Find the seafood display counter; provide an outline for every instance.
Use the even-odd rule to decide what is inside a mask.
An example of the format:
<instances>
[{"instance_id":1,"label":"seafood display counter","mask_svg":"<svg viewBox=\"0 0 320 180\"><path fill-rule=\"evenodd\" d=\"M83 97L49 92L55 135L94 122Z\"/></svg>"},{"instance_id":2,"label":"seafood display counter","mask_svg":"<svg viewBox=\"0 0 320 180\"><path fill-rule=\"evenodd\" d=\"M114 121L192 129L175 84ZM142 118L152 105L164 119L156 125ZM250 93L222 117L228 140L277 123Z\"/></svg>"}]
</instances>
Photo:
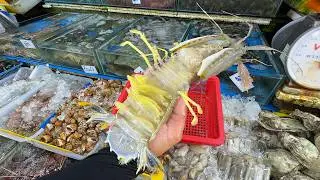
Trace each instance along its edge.
<instances>
[{"instance_id":1,"label":"seafood display counter","mask_svg":"<svg viewBox=\"0 0 320 180\"><path fill-rule=\"evenodd\" d=\"M136 20L134 17L130 16L109 14L105 16L103 15L95 14L83 21L75 27L70 29L65 30L62 34L60 33L53 37L45 41L39 45L41 50L41 54L44 60L49 63L71 67L79 69L82 69L82 66L92 66L97 70L95 71L103 72L98 61L96 60L95 53L95 49L96 49L113 37L116 33L120 31L128 25Z\"/></svg>"},{"instance_id":2,"label":"seafood display counter","mask_svg":"<svg viewBox=\"0 0 320 180\"><path fill-rule=\"evenodd\" d=\"M37 147L69 157L80 160L85 158L105 146L104 142L105 138L103 131L108 128L107 124L94 122L88 123L91 114L96 112L98 107L106 111L110 111L119 94L122 89L122 82L118 80L98 80L94 82L88 78L66 74L52 72L47 66L37 66L33 69L25 67L20 68L18 72L14 73L0 89L2 93L0 110L1 116L1 121L0 135L14 140L20 142L27 142Z\"/></svg>"}]
</instances>

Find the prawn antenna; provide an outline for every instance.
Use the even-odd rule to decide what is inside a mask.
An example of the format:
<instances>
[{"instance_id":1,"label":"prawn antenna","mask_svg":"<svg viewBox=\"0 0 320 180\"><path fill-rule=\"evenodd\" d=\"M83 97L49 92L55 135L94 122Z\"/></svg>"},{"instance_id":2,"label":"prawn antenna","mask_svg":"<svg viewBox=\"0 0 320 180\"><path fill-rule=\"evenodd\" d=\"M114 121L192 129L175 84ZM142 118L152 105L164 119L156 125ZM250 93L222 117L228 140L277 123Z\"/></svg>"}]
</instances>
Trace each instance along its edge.
<instances>
[{"instance_id":1,"label":"prawn antenna","mask_svg":"<svg viewBox=\"0 0 320 180\"><path fill-rule=\"evenodd\" d=\"M211 23L212 21L214 25L217 26L220 31L221 34L224 34L223 30L221 28L215 20L198 4L198 2L196 3L199 8L208 16L211 21Z\"/></svg>"},{"instance_id":2,"label":"prawn antenna","mask_svg":"<svg viewBox=\"0 0 320 180\"><path fill-rule=\"evenodd\" d=\"M246 40L250 35L251 34L253 29L253 25L247 22L248 21L243 21L249 26L249 30L246 36L238 41L237 44L239 44ZM238 18L242 18L234 14L230 13L226 11L224 11L222 10L223 13L233 16Z\"/></svg>"}]
</instances>

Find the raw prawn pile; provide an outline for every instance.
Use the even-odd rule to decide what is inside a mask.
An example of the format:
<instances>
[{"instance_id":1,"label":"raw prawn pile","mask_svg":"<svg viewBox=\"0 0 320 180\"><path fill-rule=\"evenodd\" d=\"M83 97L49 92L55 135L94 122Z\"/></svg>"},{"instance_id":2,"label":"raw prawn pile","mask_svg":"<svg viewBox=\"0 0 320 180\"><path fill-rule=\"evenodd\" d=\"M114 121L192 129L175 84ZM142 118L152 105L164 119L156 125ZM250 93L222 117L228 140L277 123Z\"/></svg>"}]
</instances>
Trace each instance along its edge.
<instances>
[{"instance_id":1,"label":"raw prawn pile","mask_svg":"<svg viewBox=\"0 0 320 180\"><path fill-rule=\"evenodd\" d=\"M152 169L155 165L160 164L159 160L149 151L148 146L149 141L155 137L159 129L168 119L179 96L183 99L188 109L193 116L192 125L197 125L198 121L197 115L203 113L200 106L187 96L187 92L191 83L201 80L205 80L212 75L216 75L225 70L230 66L241 61L241 56L245 54L248 50L271 50L271 48L265 47L245 47L242 42L250 35L253 26L249 24L250 29L248 35L238 41L231 38L222 32L218 35L210 35L192 39L177 45L165 53L164 57L160 57L160 53L155 45L149 43L144 33L134 29L129 32L139 36L146 45L152 54L153 59L150 61L147 55L132 43L128 41L123 42L120 46L129 46L135 50L142 58L148 66L148 70L144 75L134 76L127 76L131 84L131 88L127 89L128 95L127 99L123 102L116 102L115 104L118 109L118 113L115 119L114 124L109 133L107 140L110 145L110 149L117 154L122 163L127 163L133 159L137 159L138 165L138 171L145 168ZM97 113L90 120L102 120L110 123L114 120L105 114ZM192 109L192 105L196 107L197 113Z\"/></svg>"}]
</instances>

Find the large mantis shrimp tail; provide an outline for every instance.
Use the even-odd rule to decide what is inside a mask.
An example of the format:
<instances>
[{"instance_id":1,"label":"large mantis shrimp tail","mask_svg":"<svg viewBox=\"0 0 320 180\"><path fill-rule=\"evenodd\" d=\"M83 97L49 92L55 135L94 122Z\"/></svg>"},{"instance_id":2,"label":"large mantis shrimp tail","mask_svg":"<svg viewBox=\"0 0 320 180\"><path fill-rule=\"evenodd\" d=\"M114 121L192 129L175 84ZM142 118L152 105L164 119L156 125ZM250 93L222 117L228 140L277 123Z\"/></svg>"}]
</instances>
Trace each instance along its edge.
<instances>
[{"instance_id":1,"label":"large mantis shrimp tail","mask_svg":"<svg viewBox=\"0 0 320 180\"><path fill-rule=\"evenodd\" d=\"M154 172L156 171L157 167L163 170L163 167L159 159L147 148L148 146L148 145L144 143L141 143L138 145L140 150L138 154L137 163L137 173L138 173L142 170L148 169L149 171Z\"/></svg>"},{"instance_id":2,"label":"large mantis shrimp tail","mask_svg":"<svg viewBox=\"0 0 320 180\"><path fill-rule=\"evenodd\" d=\"M122 164L126 164L132 160L137 160L137 173L141 171L146 169L152 172L154 172L157 168L164 169L160 161L148 148L148 140L141 138L137 138L132 132L130 133L129 129L126 129L124 125L120 126L121 125L116 124L109 130L107 138L107 142L108 142L110 147L110 151L112 151L116 153L121 165ZM121 120L117 122L121 124Z\"/></svg>"}]
</instances>

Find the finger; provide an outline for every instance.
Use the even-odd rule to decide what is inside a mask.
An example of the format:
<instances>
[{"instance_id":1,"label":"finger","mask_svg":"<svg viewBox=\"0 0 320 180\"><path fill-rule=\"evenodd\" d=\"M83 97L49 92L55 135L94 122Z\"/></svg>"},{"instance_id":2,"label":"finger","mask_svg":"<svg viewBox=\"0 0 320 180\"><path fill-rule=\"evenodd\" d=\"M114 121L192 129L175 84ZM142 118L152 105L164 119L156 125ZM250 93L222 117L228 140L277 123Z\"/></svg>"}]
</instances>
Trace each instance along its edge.
<instances>
[{"instance_id":1,"label":"finger","mask_svg":"<svg viewBox=\"0 0 320 180\"><path fill-rule=\"evenodd\" d=\"M184 129L186 117L186 107L182 99L178 99L177 103L173 112L167 123L169 133L175 134L180 137L181 137Z\"/></svg>"},{"instance_id":2,"label":"finger","mask_svg":"<svg viewBox=\"0 0 320 180\"><path fill-rule=\"evenodd\" d=\"M174 108L173 113L174 114L184 116L186 116L186 106L182 98L178 98L178 99Z\"/></svg>"}]
</instances>

